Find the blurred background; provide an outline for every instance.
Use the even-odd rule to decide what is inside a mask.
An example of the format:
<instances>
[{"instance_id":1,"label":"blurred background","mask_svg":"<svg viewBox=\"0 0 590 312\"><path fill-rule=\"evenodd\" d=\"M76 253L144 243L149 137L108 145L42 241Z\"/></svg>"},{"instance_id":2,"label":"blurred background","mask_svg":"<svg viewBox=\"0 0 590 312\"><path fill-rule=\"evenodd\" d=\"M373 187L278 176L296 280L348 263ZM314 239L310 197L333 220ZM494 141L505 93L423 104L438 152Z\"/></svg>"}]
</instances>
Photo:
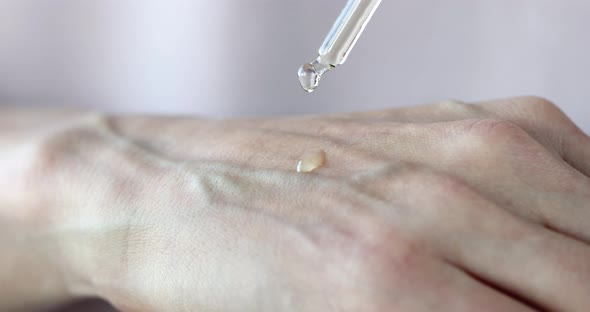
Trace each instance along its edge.
<instances>
[{"instance_id":1,"label":"blurred background","mask_svg":"<svg viewBox=\"0 0 590 312\"><path fill-rule=\"evenodd\" d=\"M326 0L277 1L273 0L110 0L90 1L68 0L0 0L0 103L7 104L78 106L118 112L153 112L215 116L295 114L362 110L418 104L447 99L471 101L518 95L540 95L555 101L586 131L590 131L590 39L590 0L385 0L345 65L327 75L317 92L309 95L299 89L296 73L299 66L315 58L317 50L346 1Z\"/></svg>"},{"instance_id":2,"label":"blurred background","mask_svg":"<svg viewBox=\"0 0 590 312\"><path fill-rule=\"evenodd\" d=\"M519 95L539 95L554 101L586 131L590 132L590 0L385 0L345 65L327 75L316 93L306 94L300 88L295 75L299 66L315 58L317 50L346 0L95 0L0 0L0 105L71 106L117 112L142 112L215 116L260 116L366 110L426 103L447 99L473 101ZM80 305L72 310L82 311Z\"/></svg>"}]
</instances>

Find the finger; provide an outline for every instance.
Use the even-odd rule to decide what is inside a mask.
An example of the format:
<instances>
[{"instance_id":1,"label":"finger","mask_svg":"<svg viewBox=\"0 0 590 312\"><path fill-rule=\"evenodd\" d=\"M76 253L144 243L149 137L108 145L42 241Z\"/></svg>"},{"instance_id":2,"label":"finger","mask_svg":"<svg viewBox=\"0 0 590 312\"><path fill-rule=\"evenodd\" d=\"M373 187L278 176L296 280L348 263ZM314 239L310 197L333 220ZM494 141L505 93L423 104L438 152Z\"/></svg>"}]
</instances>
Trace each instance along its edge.
<instances>
[{"instance_id":1,"label":"finger","mask_svg":"<svg viewBox=\"0 0 590 312\"><path fill-rule=\"evenodd\" d=\"M454 286L455 294L445 294L445 298L451 296L465 300L466 306L464 311L497 311L538 311L528 303L523 302L502 291L479 280L469 274L460 268L449 263L450 270L455 271ZM456 310L448 310L451 311L458 311Z\"/></svg>"},{"instance_id":2,"label":"finger","mask_svg":"<svg viewBox=\"0 0 590 312\"><path fill-rule=\"evenodd\" d=\"M440 222L441 218L433 218L433 223L426 226L437 228L437 236L432 238L442 254L453 263L478 277L512 293L544 309L555 311L585 311L590 305L590 261L590 250L587 245L522 220L509 213L475 193L463 189L460 196L453 194L437 197L436 206L441 212L461 217L447 218L448 222Z\"/></svg>"},{"instance_id":3,"label":"finger","mask_svg":"<svg viewBox=\"0 0 590 312\"><path fill-rule=\"evenodd\" d=\"M389 263L390 267L381 268L382 264L377 262L371 264L370 268L375 271L367 276L377 276L378 281L366 281L373 287L369 287L371 294L384 294L379 297L387 300L375 311L400 311L425 312L430 311L453 312L494 312L498 311L531 312L537 310L518 300L481 282L452 265L428 255L413 253L402 256L405 261L394 260ZM370 258L365 261L370 262L375 259ZM360 279L361 286L366 282ZM375 303L374 299L369 301ZM360 290L366 287L359 287Z\"/></svg>"},{"instance_id":4,"label":"finger","mask_svg":"<svg viewBox=\"0 0 590 312\"><path fill-rule=\"evenodd\" d=\"M401 227L420 236L425 233L423 240L429 244L424 249L436 250L452 263L492 285L545 310L556 311L582 311L590 305L590 299L587 295L590 291L590 253L588 246L573 239L550 231L500 208L494 203L487 200L462 182L448 176L425 171L419 173L414 169L397 171L381 180L373 180L374 184L367 187L387 196L385 200L400 208L395 210Z\"/></svg>"},{"instance_id":5,"label":"finger","mask_svg":"<svg viewBox=\"0 0 590 312\"><path fill-rule=\"evenodd\" d=\"M395 289L397 308L392 310L409 311L423 311L470 312L474 311L483 312L507 311L514 312L531 312L536 310L517 300L479 281L460 270L447 264L441 264L433 270L422 266L419 273L406 283L399 283L399 289ZM415 289L423 286L425 289ZM424 284L419 283L424 280ZM419 293L419 299L416 298Z\"/></svg>"},{"instance_id":6,"label":"finger","mask_svg":"<svg viewBox=\"0 0 590 312\"><path fill-rule=\"evenodd\" d=\"M491 236L498 231L489 234L480 230L481 236L473 235L459 252L455 261L467 270L506 289L513 289L517 294L550 310L563 311L582 311L590 306L590 290L588 280L590 280L590 268L587 260L590 256L586 245L538 227L537 230L523 235L522 239L501 235ZM503 246L496 249L481 247L483 246Z\"/></svg>"}]
</instances>

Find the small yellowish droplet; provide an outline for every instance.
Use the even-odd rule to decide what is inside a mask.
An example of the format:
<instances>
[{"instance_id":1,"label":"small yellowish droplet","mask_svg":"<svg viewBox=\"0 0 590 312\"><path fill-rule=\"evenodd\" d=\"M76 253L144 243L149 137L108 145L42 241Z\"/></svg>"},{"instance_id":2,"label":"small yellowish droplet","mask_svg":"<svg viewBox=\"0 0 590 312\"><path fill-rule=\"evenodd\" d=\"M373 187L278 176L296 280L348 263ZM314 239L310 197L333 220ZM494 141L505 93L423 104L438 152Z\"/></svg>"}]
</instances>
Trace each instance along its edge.
<instances>
[{"instance_id":1,"label":"small yellowish droplet","mask_svg":"<svg viewBox=\"0 0 590 312\"><path fill-rule=\"evenodd\" d=\"M321 167L325 164L326 160L326 155L325 151L321 150L315 150L313 151L307 152L302 156L297 165L297 172L302 173L309 173Z\"/></svg>"}]
</instances>

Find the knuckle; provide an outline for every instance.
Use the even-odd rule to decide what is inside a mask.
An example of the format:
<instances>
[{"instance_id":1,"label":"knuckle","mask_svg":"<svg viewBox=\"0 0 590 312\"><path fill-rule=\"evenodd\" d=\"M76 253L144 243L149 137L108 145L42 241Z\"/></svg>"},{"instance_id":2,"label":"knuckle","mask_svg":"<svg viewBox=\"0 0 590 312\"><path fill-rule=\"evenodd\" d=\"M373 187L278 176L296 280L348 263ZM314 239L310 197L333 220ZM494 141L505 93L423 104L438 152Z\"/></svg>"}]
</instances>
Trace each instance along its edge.
<instances>
[{"instance_id":1,"label":"knuckle","mask_svg":"<svg viewBox=\"0 0 590 312\"><path fill-rule=\"evenodd\" d=\"M543 164L548 164L552 158L549 151L526 131L510 121L495 119L482 119L463 122L460 126L461 130L458 139L446 149L446 158L450 159L449 163L453 165L470 166L495 166L499 168L507 168L507 166L517 166L522 170L535 170Z\"/></svg>"},{"instance_id":2,"label":"knuckle","mask_svg":"<svg viewBox=\"0 0 590 312\"><path fill-rule=\"evenodd\" d=\"M529 107L533 110L537 110L537 111L554 113L557 111L561 112L558 106L553 102L545 98L536 96L526 96L515 99L516 101L521 103Z\"/></svg>"},{"instance_id":3,"label":"knuckle","mask_svg":"<svg viewBox=\"0 0 590 312\"><path fill-rule=\"evenodd\" d=\"M532 140L527 132L512 122L506 120L496 119L481 119L477 120L471 120L464 123L461 127L463 127L465 136L470 144L469 147L478 147L487 150L492 149L497 146L502 146L506 144L514 143L521 144L529 142Z\"/></svg>"},{"instance_id":4,"label":"knuckle","mask_svg":"<svg viewBox=\"0 0 590 312\"><path fill-rule=\"evenodd\" d=\"M514 132L519 130L520 128L512 122L500 119L479 119L466 122L464 126L466 127L467 132L473 133L479 135L487 136L499 134L503 135L507 133L511 134Z\"/></svg>"},{"instance_id":5,"label":"knuckle","mask_svg":"<svg viewBox=\"0 0 590 312\"><path fill-rule=\"evenodd\" d=\"M547 99L539 97L530 96L519 98L514 101L527 115L532 116L541 124L537 125L545 127L556 125L566 130L573 130L577 129L574 122L553 102Z\"/></svg>"}]
</instances>

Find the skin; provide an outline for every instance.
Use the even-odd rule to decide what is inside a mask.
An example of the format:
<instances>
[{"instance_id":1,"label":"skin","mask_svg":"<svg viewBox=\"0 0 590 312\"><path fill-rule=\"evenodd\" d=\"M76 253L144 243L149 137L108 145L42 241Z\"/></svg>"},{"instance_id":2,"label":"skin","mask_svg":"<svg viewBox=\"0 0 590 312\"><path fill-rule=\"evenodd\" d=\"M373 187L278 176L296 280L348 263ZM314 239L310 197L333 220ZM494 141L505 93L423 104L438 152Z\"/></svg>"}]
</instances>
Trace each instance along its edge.
<instances>
[{"instance_id":1,"label":"skin","mask_svg":"<svg viewBox=\"0 0 590 312\"><path fill-rule=\"evenodd\" d=\"M0 281L0 311L32 311L88 297L102 297L122 311L519 311L589 311L590 298L590 139L553 104L540 98L528 97L472 104L450 101L424 106L371 112L286 118L211 120L147 116L106 116L101 114L72 112L29 112L5 109L0 117ZM307 175L294 171L300 156L317 148L326 151L326 165Z\"/></svg>"}]
</instances>

